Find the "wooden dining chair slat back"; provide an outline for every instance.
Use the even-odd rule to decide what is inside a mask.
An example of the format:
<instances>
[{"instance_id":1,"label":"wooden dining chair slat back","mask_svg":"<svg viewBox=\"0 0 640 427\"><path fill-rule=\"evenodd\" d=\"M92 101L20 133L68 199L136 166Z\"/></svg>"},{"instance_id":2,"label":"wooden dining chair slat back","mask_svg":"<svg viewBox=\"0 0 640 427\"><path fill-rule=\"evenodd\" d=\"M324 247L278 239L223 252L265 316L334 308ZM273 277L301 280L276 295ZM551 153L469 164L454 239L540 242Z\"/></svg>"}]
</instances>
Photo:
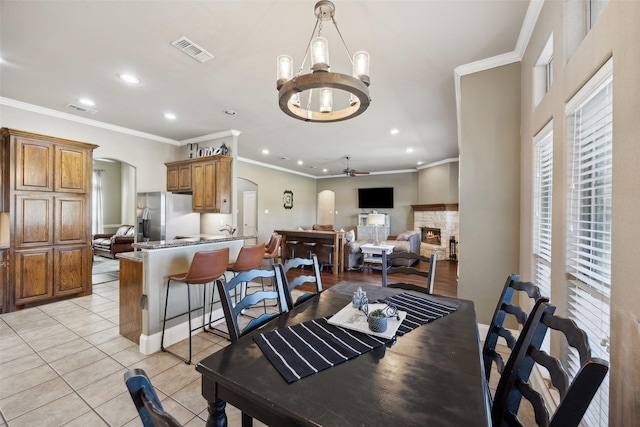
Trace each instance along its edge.
<instances>
[{"instance_id":1,"label":"wooden dining chair slat back","mask_svg":"<svg viewBox=\"0 0 640 427\"><path fill-rule=\"evenodd\" d=\"M137 368L125 372L124 377L125 383L137 410L144 427L180 427L181 425L174 417L165 411L146 373L143 369Z\"/></svg>"},{"instance_id":2,"label":"wooden dining chair slat back","mask_svg":"<svg viewBox=\"0 0 640 427\"><path fill-rule=\"evenodd\" d=\"M608 362L602 359L593 357L586 332L579 328L573 320L555 315L555 306L549 303L546 298L541 298L536 303L517 341L512 354L505 367L505 373L499 381L492 407L492 418L493 426L506 426L523 425L518 418L518 409L523 398L530 402L538 426L561 427L578 427L592 400L602 383L608 371ZM563 344L575 350L579 358L579 365L573 377L560 360L546 352L541 346L549 329L559 332L564 337ZM560 399L556 402L546 402L544 397L556 394L537 390L529 379L536 364L542 366L548 372L550 380L550 388L554 388Z\"/></svg>"},{"instance_id":3,"label":"wooden dining chair slat back","mask_svg":"<svg viewBox=\"0 0 640 427\"><path fill-rule=\"evenodd\" d=\"M410 252L393 252L388 254L383 251L382 256L382 283L383 287L400 288L407 290L412 290L429 294L433 293L435 278L435 273L437 257L435 253L428 257L418 254ZM426 286L422 286L410 283L388 283L388 274L418 275L426 278ZM393 260L414 260L418 262L430 263L428 270L423 270L419 269L413 264L412 266L400 265L393 265Z\"/></svg>"},{"instance_id":4,"label":"wooden dining chair slat back","mask_svg":"<svg viewBox=\"0 0 640 427\"><path fill-rule=\"evenodd\" d=\"M227 282L219 281L217 283L221 302L229 334L230 340L234 342L247 333L257 328L282 313L288 312L283 282L280 270L276 268L271 270L253 269L241 272ZM275 312L266 312L250 320L246 326L240 326L239 318L244 310L252 307L267 300L276 300ZM248 283L257 280L263 280L270 279L274 286L274 290L259 290L252 293L247 293L241 289L244 283ZM244 295L235 303L238 294Z\"/></svg>"},{"instance_id":5,"label":"wooden dining chair slat back","mask_svg":"<svg viewBox=\"0 0 640 427\"><path fill-rule=\"evenodd\" d=\"M311 258L295 258L287 260L284 265L280 264L275 266L281 270L281 274L283 278L285 291L285 296L289 310L312 297L321 293L323 289L319 264L318 259L316 254L312 254ZM294 299L293 295L293 291L297 288L308 283L315 284L315 292L306 292ZM304 274L298 275L289 280L288 275L291 270L306 266L311 266L313 274L308 275Z\"/></svg>"},{"instance_id":6,"label":"wooden dining chair slat back","mask_svg":"<svg viewBox=\"0 0 640 427\"><path fill-rule=\"evenodd\" d=\"M542 298L539 288L532 283L519 281L519 275L515 274L510 274L507 278L490 324L488 330L483 346L483 360L487 385L488 388L493 364L494 364L499 375L502 375L505 367L505 360L502 355L496 348L501 337L504 341L499 342L506 344L509 351L513 351L516 341L510 329L507 329L504 325L507 315L511 315L521 327L525 325L528 316L529 310L525 311L519 304L519 296L525 294L531 299L531 307Z\"/></svg>"}]
</instances>

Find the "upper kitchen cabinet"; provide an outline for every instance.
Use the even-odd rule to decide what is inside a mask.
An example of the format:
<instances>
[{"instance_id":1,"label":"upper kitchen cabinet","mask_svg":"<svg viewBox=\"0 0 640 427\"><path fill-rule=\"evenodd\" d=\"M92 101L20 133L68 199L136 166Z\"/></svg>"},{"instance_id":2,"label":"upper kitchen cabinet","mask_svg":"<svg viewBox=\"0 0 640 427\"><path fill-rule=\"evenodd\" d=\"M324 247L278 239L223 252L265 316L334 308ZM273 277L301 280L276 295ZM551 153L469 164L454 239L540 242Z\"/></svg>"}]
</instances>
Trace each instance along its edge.
<instances>
[{"instance_id":1,"label":"upper kitchen cabinet","mask_svg":"<svg viewBox=\"0 0 640 427\"><path fill-rule=\"evenodd\" d=\"M181 162L166 163L167 169L167 191L177 193L192 193L192 165L188 162L181 161Z\"/></svg>"},{"instance_id":2,"label":"upper kitchen cabinet","mask_svg":"<svg viewBox=\"0 0 640 427\"><path fill-rule=\"evenodd\" d=\"M166 163L167 169L167 191L193 194L192 207L194 212L203 213L231 213L231 157L218 155L204 157L174 162Z\"/></svg>"},{"instance_id":3,"label":"upper kitchen cabinet","mask_svg":"<svg viewBox=\"0 0 640 427\"><path fill-rule=\"evenodd\" d=\"M87 159L90 152L84 144L67 141L63 144L40 139L34 135L10 130L15 146L15 189L30 191L48 191L82 193L87 193Z\"/></svg>"}]
</instances>

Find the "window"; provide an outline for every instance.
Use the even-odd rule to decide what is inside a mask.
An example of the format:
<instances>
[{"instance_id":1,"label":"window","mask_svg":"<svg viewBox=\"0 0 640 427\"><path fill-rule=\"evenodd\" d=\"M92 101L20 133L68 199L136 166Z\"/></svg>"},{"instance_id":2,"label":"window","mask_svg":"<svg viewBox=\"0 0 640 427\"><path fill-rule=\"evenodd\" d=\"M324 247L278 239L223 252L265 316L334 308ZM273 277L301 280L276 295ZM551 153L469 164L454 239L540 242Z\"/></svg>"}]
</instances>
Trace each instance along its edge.
<instances>
[{"instance_id":1,"label":"window","mask_svg":"<svg viewBox=\"0 0 640 427\"><path fill-rule=\"evenodd\" d=\"M553 83L553 34L551 34L544 47L533 69L533 96L534 106L537 106L551 87Z\"/></svg>"},{"instance_id":2,"label":"window","mask_svg":"<svg viewBox=\"0 0 640 427\"><path fill-rule=\"evenodd\" d=\"M533 283L539 287L541 292L545 296L551 297L551 248L552 226L552 190L553 142L552 121L534 137L534 159L533 226L533 268L534 274ZM546 351L550 352L550 337L548 333L541 347Z\"/></svg>"},{"instance_id":3,"label":"window","mask_svg":"<svg viewBox=\"0 0 640 427\"><path fill-rule=\"evenodd\" d=\"M609 301L611 286L611 261L612 177L612 59L567 103L569 156L569 186L566 263L568 302L568 314L588 335L593 355L609 361L608 346L610 327ZM607 376L584 418L585 426L606 426L608 421L608 396L609 382ZM570 369L575 373L577 362L575 354L569 354L566 359Z\"/></svg>"},{"instance_id":4,"label":"window","mask_svg":"<svg viewBox=\"0 0 640 427\"><path fill-rule=\"evenodd\" d=\"M609 2L609 0L587 0L588 15L588 28L591 29L594 25L600 15Z\"/></svg>"},{"instance_id":5,"label":"window","mask_svg":"<svg viewBox=\"0 0 640 427\"><path fill-rule=\"evenodd\" d=\"M534 138L534 194L533 207L534 211L533 224L533 234L534 282L540 289L543 295L551 297L551 280L550 276L551 262L552 212L552 188L553 142L552 123L550 123Z\"/></svg>"}]
</instances>

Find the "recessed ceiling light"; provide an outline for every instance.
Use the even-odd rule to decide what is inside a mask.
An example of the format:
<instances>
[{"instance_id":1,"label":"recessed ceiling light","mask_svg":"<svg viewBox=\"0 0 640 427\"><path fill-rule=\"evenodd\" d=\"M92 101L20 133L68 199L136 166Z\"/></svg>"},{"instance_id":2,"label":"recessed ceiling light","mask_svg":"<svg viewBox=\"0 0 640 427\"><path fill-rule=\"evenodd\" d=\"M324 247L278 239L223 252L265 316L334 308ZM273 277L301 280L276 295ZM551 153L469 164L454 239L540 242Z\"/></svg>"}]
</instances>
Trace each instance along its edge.
<instances>
[{"instance_id":1,"label":"recessed ceiling light","mask_svg":"<svg viewBox=\"0 0 640 427\"><path fill-rule=\"evenodd\" d=\"M263 149L262 152L264 154L269 154L269 150L267 149Z\"/></svg>"},{"instance_id":2,"label":"recessed ceiling light","mask_svg":"<svg viewBox=\"0 0 640 427\"><path fill-rule=\"evenodd\" d=\"M130 74L123 73L118 75L119 78L127 83L136 85L141 83L140 79Z\"/></svg>"},{"instance_id":3,"label":"recessed ceiling light","mask_svg":"<svg viewBox=\"0 0 640 427\"><path fill-rule=\"evenodd\" d=\"M225 109L224 112L225 114L230 115L232 116L237 114L237 112L233 110L229 109Z\"/></svg>"},{"instance_id":4,"label":"recessed ceiling light","mask_svg":"<svg viewBox=\"0 0 640 427\"><path fill-rule=\"evenodd\" d=\"M425 162L422 161L419 161L418 160L417 165L421 165Z\"/></svg>"},{"instance_id":5,"label":"recessed ceiling light","mask_svg":"<svg viewBox=\"0 0 640 427\"><path fill-rule=\"evenodd\" d=\"M400 131L396 128L394 128L390 130L390 134L393 135L397 135L399 132Z\"/></svg>"},{"instance_id":6,"label":"recessed ceiling light","mask_svg":"<svg viewBox=\"0 0 640 427\"><path fill-rule=\"evenodd\" d=\"M88 106L94 106L95 104L96 103L92 100L88 98L81 98L79 99L80 103L81 103Z\"/></svg>"},{"instance_id":7,"label":"recessed ceiling light","mask_svg":"<svg viewBox=\"0 0 640 427\"><path fill-rule=\"evenodd\" d=\"M407 154L408 153L412 153L414 151L413 148L410 147L406 149Z\"/></svg>"},{"instance_id":8,"label":"recessed ceiling light","mask_svg":"<svg viewBox=\"0 0 640 427\"><path fill-rule=\"evenodd\" d=\"M298 165L302 165L303 163L303 161L302 160L298 160L297 163Z\"/></svg>"},{"instance_id":9,"label":"recessed ceiling light","mask_svg":"<svg viewBox=\"0 0 640 427\"><path fill-rule=\"evenodd\" d=\"M328 169L324 168L323 171L323 172L327 173L325 172L328 172Z\"/></svg>"},{"instance_id":10,"label":"recessed ceiling light","mask_svg":"<svg viewBox=\"0 0 640 427\"><path fill-rule=\"evenodd\" d=\"M168 112L164 114L164 117L169 120L174 120L176 119L176 115L173 113Z\"/></svg>"}]
</instances>

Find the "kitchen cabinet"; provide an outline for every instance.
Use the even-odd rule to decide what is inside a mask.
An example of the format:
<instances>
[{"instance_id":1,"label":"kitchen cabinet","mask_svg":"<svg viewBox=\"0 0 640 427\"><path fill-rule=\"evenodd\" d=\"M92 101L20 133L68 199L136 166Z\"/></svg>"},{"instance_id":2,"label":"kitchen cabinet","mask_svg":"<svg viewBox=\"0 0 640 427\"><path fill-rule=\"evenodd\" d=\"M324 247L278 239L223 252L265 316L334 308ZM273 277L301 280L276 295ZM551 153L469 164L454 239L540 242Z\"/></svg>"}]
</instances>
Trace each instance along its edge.
<instances>
[{"instance_id":1,"label":"kitchen cabinet","mask_svg":"<svg viewBox=\"0 0 640 427\"><path fill-rule=\"evenodd\" d=\"M192 207L194 212L203 213L231 213L231 157L218 155L204 157L175 162L165 163L167 167L167 191L193 194ZM181 173L179 168L189 166L189 172ZM178 181L178 191L172 190L176 188L176 181ZM188 176L190 180L188 187L186 181ZM180 188L190 188L189 192ZM180 182L183 178L185 182Z\"/></svg>"},{"instance_id":2,"label":"kitchen cabinet","mask_svg":"<svg viewBox=\"0 0 640 427\"><path fill-rule=\"evenodd\" d=\"M6 299L5 295L6 289L5 285L6 281L6 276L5 278L7 267L7 250L2 249L0 252L0 314L7 312L7 308L5 306Z\"/></svg>"},{"instance_id":3,"label":"kitchen cabinet","mask_svg":"<svg viewBox=\"0 0 640 427\"><path fill-rule=\"evenodd\" d=\"M7 270L4 295L6 310L10 311L30 305L35 305L68 296L91 294L91 268L92 262L91 239L91 186L93 151L96 145L56 138L3 128L0 132L2 136L3 182L5 209L9 211L10 230L8 256L12 261ZM12 173L3 173L8 168Z\"/></svg>"},{"instance_id":4,"label":"kitchen cabinet","mask_svg":"<svg viewBox=\"0 0 640 427\"><path fill-rule=\"evenodd\" d=\"M192 165L189 163L180 162L172 166L167 166L167 191L178 193L191 193L192 189Z\"/></svg>"}]
</instances>

